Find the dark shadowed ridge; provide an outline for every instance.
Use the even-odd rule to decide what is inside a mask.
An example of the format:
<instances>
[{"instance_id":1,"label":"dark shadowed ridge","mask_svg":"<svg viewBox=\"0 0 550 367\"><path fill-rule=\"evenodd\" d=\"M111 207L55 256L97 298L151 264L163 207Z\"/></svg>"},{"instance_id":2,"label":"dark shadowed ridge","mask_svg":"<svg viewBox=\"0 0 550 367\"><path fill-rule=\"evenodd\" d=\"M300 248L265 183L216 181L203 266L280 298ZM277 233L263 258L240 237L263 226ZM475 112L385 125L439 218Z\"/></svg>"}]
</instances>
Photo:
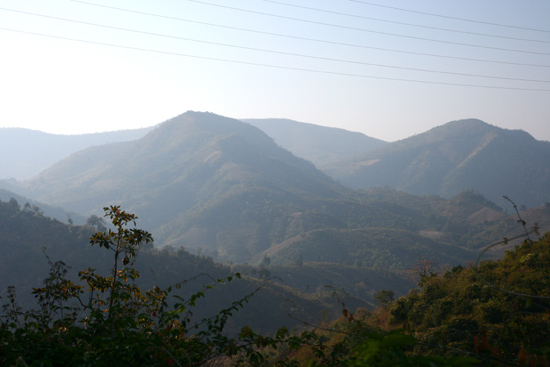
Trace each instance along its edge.
<instances>
[{"instance_id":1,"label":"dark shadowed ridge","mask_svg":"<svg viewBox=\"0 0 550 367\"><path fill-rule=\"evenodd\" d=\"M19 206L24 207L27 203L33 207L37 208L42 212L44 216L55 218L60 221L64 223L68 223L69 219L76 225L80 225L85 224L87 218L77 213L73 212L68 212L62 208L49 205L42 202L39 202L17 194L11 191L4 189L0 189L0 201L9 202L13 198L18 202Z\"/></svg>"},{"instance_id":2,"label":"dark shadowed ridge","mask_svg":"<svg viewBox=\"0 0 550 367\"><path fill-rule=\"evenodd\" d=\"M529 207L540 206L550 199L550 143L536 140L525 131L502 129L474 119L451 122L418 135L397 142L391 143L367 153L325 168L325 172L346 186L356 189L363 189L385 186L417 195L435 194L450 197L468 189L474 189L504 208L506 203L502 198L503 194L513 198L519 205L523 204Z\"/></svg>"}]
</instances>

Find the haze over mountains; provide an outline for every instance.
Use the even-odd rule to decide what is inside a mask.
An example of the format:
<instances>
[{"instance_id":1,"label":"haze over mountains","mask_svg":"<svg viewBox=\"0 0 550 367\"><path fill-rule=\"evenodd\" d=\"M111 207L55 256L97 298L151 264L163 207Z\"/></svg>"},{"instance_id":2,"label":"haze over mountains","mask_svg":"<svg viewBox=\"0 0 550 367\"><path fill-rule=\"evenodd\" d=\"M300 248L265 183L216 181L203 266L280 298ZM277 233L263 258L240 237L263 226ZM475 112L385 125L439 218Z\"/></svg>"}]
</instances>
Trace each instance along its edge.
<instances>
[{"instance_id":1,"label":"haze over mountains","mask_svg":"<svg viewBox=\"0 0 550 367\"><path fill-rule=\"evenodd\" d=\"M8 255L2 264L13 269L24 263L26 258L41 259L41 245L49 246L48 253L77 266L90 262L93 252L81 250L90 229L43 219L32 206L36 205L67 224L68 214L54 207L60 207L88 218L91 214L101 215L103 206L116 204L140 217L138 226L152 233L157 246L164 249L162 254L142 256L144 266L159 266L155 273L170 285L170 279L192 276L204 270L212 273L238 271L252 275L243 285L248 291L271 275L283 280L285 285L273 284L248 315L261 328L269 329L261 309L274 307L272 296L282 302L292 294L304 315L330 308L326 288L342 291L348 305L355 307L374 303L376 292L387 288L404 295L413 284L406 272L424 259L444 268L475 261L481 248L503 237L512 237L523 231L516 218L487 198L502 190L519 204L538 206L532 209L522 208L521 216L530 226L538 221L542 233L550 229L550 205L546 189L548 185L547 142L538 142L524 132L503 130L476 120L456 121L396 143L386 143L353 133L283 120L260 120L251 122L271 132L272 137L253 124L209 113L187 112L156 126L140 138L88 147L64 158L32 178L24 181L0 180L0 199L5 202L13 195L22 205L32 198L31 206L17 213L14 203L2 203L8 222L18 227L18 232L7 229L0 239L0 246ZM56 238L41 239L28 228L43 226L44 233L54 230ZM311 132L302 146L284 131ZM33 272L33 277L10 275L10 280L30 283L38 278ZM311 162L337 162L319 169ZM507 247L498 247L490 256L499 257ZM330 143L334 131L332 147L323 152L323 146ZM431 191L447 189L438 196ZM229 266L214 265L213 259ZM421 197L409 192L420 190ZM194 257L186 251L207 257Z\"/></svg>"},{"instance_id":2,"label":"haze over mountains","mask_svg":"<svg viewBox=\"0 0 550 367\"><path fill-rule=\"evenodd\" d=\"M119 204L138 215L143 226L154 233L157 244L188 248L225 261L258 262L267 255L280 265L300 261L340 262L351 266L358 261L367 266L406 268L418 257L428 253L439 263L463 263L473 259L477 248L503 235L493 230L508 215L478 194L459 195L454 199L405 195L389 190L354 191L339 184L309 162L291 153L259 129L244 122L208 113L188 112L161 124L140 139L91 147L67 157L31 179L23 182L3 181L3 186L24 196L86 215L100 214L102 207L109 204ZM405 191L424 190L421 195L440 188L441 173L448 172L446 191L454 195L472 187L468 178L492 183L486 187L496 193L499 186L516 188L505 193L522 204L543 204L547 196L544 185L547 163L540 162L532 181L524 179L530 170L515 164L524 176L507 175L500 157L519 159L524 164L536 158L531 156L526 160L521 154L529 142L544 158L548 143L536 141L523 132L509 132L475 120L455 122L399 142L385 144L355 135L358 140L384 145L357 158L349 159L326 170L339 180L355 188L396 185L406 182L408 186L397 188ZM361 177L362 169L371 166L379 170ZM493 172L496 166L495 177L506 182L493 181L484 171ZM353 154L359 147L350 145L350 149L340 155ZM449 203L454 201L461 204L449 210ZM483 157L484 166L475 165ZM390 240L398 247L387 247ZM387 160L387 164L372 163ZM533 192L534 196L519 196ZM336 247L342 251L332 253Z\"/></svg>"},{"instance_id":3,"label":"haze over mountains","mask_svg":"<svg viewBox=\"0 0 550 367\"><path fill-rule=\"evenodd\" d=\"M0 165L0 179L14 178L19 179L28 179L60 160L78 151L90 146L139 139L153 128L149 128L78 135L66 135L50 134L39 131L19 128L0 128Z\"/></svg>"},{"instance_id":4,"label":"haze over mountains","mask_svg":"<svg viewBox=\"0 0 550 367\"><path fill-rule=\"evenodd\" d=\"M381 140L369 137L361 133L348 131L343 129L324 127L312 124L302 123L286 119L244 119L243 121L259 128L275 140L274 141L282 147L292 152L297 156L309 160L322 170L324 166L337 163L348 158L379 148L387 143Z\"/></svg>"},{"instance_id":5,"label":"haze over mountains","mask_svg":"<svg viewBox=\"0 0 550 367\"><path fill-rule=\"evenodd\" d=\"M536 140L523 131L502 129L474 119L451 122L428 131L394 143L388 143L357 133L284 119L247 119L243 121L259 128L274 140L276 144L296 155L309 161L338 182L353 189L365 189L385 186L417 195L439 195L449 198L466 189L476 190L501 206L507 205L501 195L513 197L518 204L533 207L544 204L550 197L550 187L547 183L550 176L550 143ZM83 149L108 143L129 141L141 138L155 127L151 128L104 133L68 136L48 134L24 129L0 128L0 178L29 179L64 158ZM4 182L3 188L13 189L17 187Z\"/></svg>"},{"instance_id":6,"label":"haze over mountains","mask_svg":"<svg viewBox=\"0 0 550 367\"><path fill-rule=\"evenodd\" d=\"M451 197L466 189L474 189L501 206L507 205L501 196L506 195L512 198L518 203L530 207L539 206L550 200L550 142L536 140L524 131L502 129L474 119L451 122L415 136L396 142L325 168L325 172L346 186L356 189L363 189L385 186L417 195L440 195L444 197Z\"/></svg>"}]
</instances>

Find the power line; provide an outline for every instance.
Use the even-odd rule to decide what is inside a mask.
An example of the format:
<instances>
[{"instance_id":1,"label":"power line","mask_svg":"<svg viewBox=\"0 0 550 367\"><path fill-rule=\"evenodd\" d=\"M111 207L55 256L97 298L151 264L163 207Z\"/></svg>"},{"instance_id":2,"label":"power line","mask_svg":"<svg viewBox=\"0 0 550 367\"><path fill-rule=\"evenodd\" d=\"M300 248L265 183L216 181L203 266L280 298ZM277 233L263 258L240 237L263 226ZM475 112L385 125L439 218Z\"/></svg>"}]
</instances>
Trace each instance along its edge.
<instances>
[{"instance_id":1,"label":"power line","mask_svg":"<svg viewBox=\"0 0 550 367\"><path fill-rule=\"evenodd\" d=\"M464 18L448 16L444 15L425 12L418 11L396 7L377 4L365 1L355 0L349 0L349 1L368 5L396 10L413 13L426 15L431 16L457 20L468 22L497 26L516 29L548 33L550 33L550 30L537 29L510 25L506 24L497 23L475 20Z\"/></svg>"},{"instance_id":2,"label":"power line","mask_svg":"<svg viewBox=\"0 0 550 367\"><path fill-rule=\"evenodd\" d=\"M550 53L503 48L456 42L432 39L431 38L419 37L407 35L385 32L369 30L368 29L353 27L334 24L322 22L314 21L291 17L262 12L245 9L223 5L210 3L208 2L197 0L187 0L192 2L223 8L244 12L285 19L301 22L326 26L338 28L358 31L379 34L397 37L419 40L440 43L464 46L478 48L502 51L550 56Z\"/></svg>"},{"instance_id":3,"label":"power line","mask_svg":"<svg viewBox=\"0 0 550 367\"><path fill-rule=\"evenodd\" d=\"M420 72L443 74L461 76L486 78L503 80L518 81L541 83L550 83L550 81L529 79L516 78L464 73L432 70L417 68L396 66L365 62L309 55L280 51L271 50L245 46L227 44L225 43L200 40L189 38L142 31L82 21L40 14L17 10L4 8L0 7L0 10L8 11L51 19L92 26L129 32L154 36L181 40L227 47L263 52L282 55L329 61L353 64L379 67Z\"/></svg>"},{"instance_id":4,"label":"power line","mask_svg":"<svg viewBox=\"0 0 550 367\"><path fill-rule=\"evenodd\" d=\"M550 68L550 65L522 63L497 60L493 60L474 58L461 57L410 51L369 46L356 44L332 41L305 37L296 36L250 29L223 25L186 19L184 18L163 15L138 11L134 10L98 4L88 2L79 0L70 0L70 1L83 4L110 9L137 14L151 16L160 18L180 21L214 27L268 35L278 37L294 39L350 47L368 49L390 52L449 59L477 62L501 64L508 65Z\"/></svg>"},{"instance_id":5,"label":"power line","mask_svg":"<svg viewBox=\"0 0 550 367\"><path fill-rule=\"evenodd\" d=\"M429 26L417 24L394 21L390 20L364 16L355 14L345 13L310 7L303 6L272 0L263 0L261 1L297 8L332 14L340 15L362 19L372 20L382 22L421 28L451 32L472 35L496 38L520 41L525 41L550 44L550 41L514 37L490 34L457 30L453 29Z\"/></svg>"},{"instance_id":6,"label":"power line","mask_svg":"<svg viewBox=\"0 0 550 367\"><path fill-rule=\"evenodd\" d=\"M464 84L432 81L409 79L384 77L371 75L357 74L302 68L242 61L193 55L173 52L149 49L129 46L119 45L101 42L84 40L61 36L50 35L41 33L25 31L2 27L0 27L0 30L8 31L38 36L64 40L118 48L162 54L168 55L223 62L245 65L273 68L278 69L299 71L324 74L353 77L394 81L438 85L454 86L491 89L510 90L542 92L550 92L550 89L540 89L511 87L504 87L485 85Z\"/></svg>"}]
</instances>

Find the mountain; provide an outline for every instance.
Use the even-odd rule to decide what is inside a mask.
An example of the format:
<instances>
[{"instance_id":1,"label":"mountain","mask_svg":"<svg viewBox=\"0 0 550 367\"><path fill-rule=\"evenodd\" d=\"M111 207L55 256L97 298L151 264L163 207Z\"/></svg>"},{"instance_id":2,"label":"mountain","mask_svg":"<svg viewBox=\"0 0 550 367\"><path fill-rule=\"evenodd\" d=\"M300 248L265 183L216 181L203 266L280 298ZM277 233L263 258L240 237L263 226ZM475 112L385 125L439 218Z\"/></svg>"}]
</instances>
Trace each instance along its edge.
<instances>
[{"instance_id":1,"label":"mountain","mask_svg":"<svg viewBox=\"0 0 550 367\"><path fill-rule=\"evenodd\" d=\"M485 232L508 215L482 196L471 192L460 194L451 199L413 196L387 189L354 191L338 184L307 161L278 146L272 139L259 129L241 121L213 114L190 111L163 123L139 140L93 147L76 153L52 166L33 179L20 183L17 191L12 181L11 191L54 205L87 215L100 214L103 206L117 204L138 215L144 228L154 233L157 245L184 248L220 261L239 263L259 263L264 256L273 257L273 265L284 265L301 257L304 262L338 263L344 266L354 265L359 261L369 267L405 270L423 254L427 254L440 264L467 263L475 258L477 248L502 236L496 232ZM486 233L481 242L475 239L482 233Z\"/></svg>"},{"instance_id":2,"label":"mountain","mask_svg":"<svg viewBox=\"0 0 550 367\"><path fill-rule=\"evenodd\" d=\"M94 147L78 152L54 165L36 177L23 183L20 189L25 195L89 215L98 212L104 205L118 203L142 217L145 228L154 229L163 243L194 248L201 246L213 250L223 247L230 259L246 262L246 251L258 252L256 248L268 246L279 237L284 238L286 233L274 233L269 227L278 222L286 226L288 210L303 211L303 205L315 206L318 197L328 200L340 198L349 190L340 186L308 162L279 147L261 130L240 121L208 113L188 112L162 124L140 140ZM231 249L227 242L234 244L237 248Z\"/></svg>"},{"instance_id":3,"label":"mountain","mask_svg":"<svg viewBox=\"0 0 550 367\"><path fill-rule=\"evenodd\" d=\"M440 195L444 197L450 197L468 189L476 190L502 207L509 203L502 198L503 194L510 197L519 205L530 207L539 206L550 200L550 142L536 140L524 131L502 129L474 119L451 122L423 133L382 147L328 167L324 167L324 172L348 187L359 189L387 186L402 191L418 195Z\"/></svg>"},{"instance_id":4,"label":"mountain","mask_svg":"<svg viewBox=\"0 0 550 367\"><path fill-rule=\"evenodd\" d=\"M311 195L320 194L331 196L338 195L342 189L312 165L279 147L263 132L239 121L208 113L188 112L164 123L139 140L88 148L59 162L28 182L28 187L48 202L53 202L85 212L97 210L97 202L126 202L125 197L144 195L142 199L147 201L171 190L177 191L182 211L201 201L207 201L245 185L289 190Z\"/></svg>"},{"instance_id":5,"label":"mountain","mask_svg":"<svg viewBox=\"0 0 550 367\"><path fill-rule=\"evenodd\" d=\"M282 147L288 150L297 156L310 161L320 168L369 151L387 144L387 143L381 140L370 137L358 132L351 132L343 129L327 127L285 119L242 119L241 121L248 123L259 128L275 140L274 141Z\"/></svg>"},{"instance_id":6,"label":"mountain","mask_svg":"<svg viewBox=\"0 0 550 367\"><path fill-rule=\"evenodd\" d=\"M153 128L147 128L90 134L72 135L65 135L51 134L38 131L20 128L0 128L0 179L14 178L19 179L26 179L36 175L53 164L73 153L91 146L101 145L113 142L119 142L139 139Z\"/></svg>"},{"instance_id":7,"label":"mountain","mask_svg":"<svg viewBox=\"0 0 550 367\"><path fill-rule=\"evenodd\" d=\"M476 259L481 248L503 237L510 238L523 232L517 217L508 215L498 206L477 192L468 189L448 198L435 195L419 196L387 188L352 190L339 184L307 161L282 148L260 129L238 120L212 114L191 111L164 122L138 140L108 144L79 151L57 163L30 180L2 182L21 195L88 215L101 215L102 206L116 204L139 217L139 227L151 232L159 249L150 249L139 255L138 266L149 285L157 281L165 285L206 272L216 278L244 268L246 287L236 289L231 285L220 290L216 303L206 301L199 308L215 312L213 307L250 293L272 275L283 280L283 284L269 282L250 314L258 321L257 328L269 331L272 311L281 313L280 304L292 295L300 318L317 315L319 302L329 309L332 293L349 307L373 304L377 290L389 289L403 295L412 284L405 273L424 259L446 269L458 263L464 265ZM101 270L102 249L85 246L91 230L44 219L40 212L31 209L15 210L13 201L5 209L13 212L0 219L4 234L0 236L1 252L0 273L5 263L6 272L0 278L35 284L40 278L33 272L16 275L42 259L41 247L45 245L52 260L62 259L77 269L91 265ZM527 222L550 223L550 205L521 212ZM50 224L52 228L42 232L39 223ZM216 264L214 260L224 261L226 265Z\"/></svg>"}]
</instances>

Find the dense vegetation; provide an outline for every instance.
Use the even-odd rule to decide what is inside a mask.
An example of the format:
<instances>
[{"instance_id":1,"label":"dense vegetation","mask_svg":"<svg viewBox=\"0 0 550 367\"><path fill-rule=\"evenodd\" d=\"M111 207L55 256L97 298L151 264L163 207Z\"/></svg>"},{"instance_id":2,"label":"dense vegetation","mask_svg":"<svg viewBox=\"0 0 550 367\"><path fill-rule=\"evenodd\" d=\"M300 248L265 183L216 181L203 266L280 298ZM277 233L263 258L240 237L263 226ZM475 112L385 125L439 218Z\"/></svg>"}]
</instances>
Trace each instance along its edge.
<instances>
[{"instance_id":1,"label":"dense vegetation","mask_svg":"<svg viewBox=\"0 0 550 367\"><path fill-rule=\"evenodd\" d=\"M428 345L443 345L464 350L485 349L496 357L512 360L522 354L533 354L548 357L550 352L550 320L548 316L550 306L550 234L536 242L528 241L513 251L508 251L503 259L496 261L485 261L476 267L470 266L466 268L457 266L442 274L428 273L422 276L417 289L412 291L408 296L398 299L390 308L389 324L402 326L411 331L421 340ZM430 352L429 348L418 347L426 352Z\"/></svg>"},{"instance_id":2,"label":"dense vegetation","mask_svg":"<svg viewBox=\"0 0 550 367\"><path fill-rule=\"evenodd\" d=\"M549 366L550 360L550 234L535 242L529 240L507 253L503 259L496 261L483 261L477 266L458 266L437 274L428 261L415 269L419 280L418 285L407 295L395 300L393 290L379 291L376 297L380 307L372 312L359 309L353 316L346 308L338 321L326 323L317 328L317 339L323 340L329 353L325 353L319 362L330 365L385 366L459 366ZM316 359L316 350L310 346L302 346L296 354L302 364L307 365L309 359Z\"/></svg>"},{"instance_id":3,"label":"dense vegetation","mask_svg":"<svg viewBox=\"0 0 550 367\"><path fill-rule=\"evenodd\" d=\"M15 199L0 203L0 295L3 303L1 331L2 363L47 365L51 361L79 365L102 365L116 359L127 365L199 365L203 364L282 365L465 365L494 363L545 365L548 295L546 241L527 244L499 261L470 265L482 247L498 238L517 234L517 219L474 190L463 191L449 199L433 196L415 196L387 188L353 191L341 186L307 162L278 147L269 137L247 124L211 114L187 113L163 124L139 141L115 144L82 151L19 187L28 193L93 211L98 201L123 203L141 215L140 221L165 247L154 249L148 232L125 228L136 218L114 206L106 209L112 224L93 214L82 227L64 213L61 221L46 217L35 201L21 208ZM465 163L482 158L490 144L500 141L492 127L469 142L475 153L451 149L443 141L465 126L457 124L402 143L410 151L428 148L415 163L421 166L408 183L419 184L424 173L435 173L445 165L431 165L426 157ZM523 219L550 228L550 203L534 208L519 207ZM509 241L505 246L490 248L495 259L518 243ZM414 285L411 274L420 279L417 288L405 296ZM338 313L344 317L336 323L329 322Z\"/></svg>"},{"instance_id":4,"label":"dense vegetation","mask_svg":"<svg viewBox=\"0 0 550 367\"><path fill-rule=\"evenodd\" d=\"M224 328L234 313L242 309L258 290L254 290L213 316L199 321L193 317L194 307L211 285L184 298L176 293L186 282L176 282L165 288L155 285L145 291L135 283L141 274L133 267L139 248L153 239L148 232L130 227L137 217L113 206L105 209L115 228L91 235L90 244L112 251L111 268L104 276L91 266L79 272L80 283L69 279L65 263L49 261L50 270L42 286L34 289L33 294L38 303L38 309L24 309L19 306L14 288L10 287L2 308L0 331L0 362L4 365L64 365L93 366L112 365L113 361L122 366L145 365L155 366L174 365L235 365L260 366L277 364L281 366L316 365L341 366L453 366L504 365L547 366L550 352L550 322L547 315L550 309L550 235L537 242L528 241L499 261L485 261L475 267L455 267L441 274L434 273L427 262L417 269L420 280L416 289L394 301L392 291L380 291L376 298L381 307L373 313L360 309L353 315L342 301L342 320L319 327L305 322L315 328L294 334L283 326L272 337L258 334L249 326L242 326L237 336L229 337ZM41 216L35 208L19 210L16 201L1 204L13 214L29 211L33 216ZM235 273L213 281L218 286L241 276Z\"/></svg>"},{"instance_id":5,"label":"dense vegetation","mask_svg":"<svg viewBox=\"0 0 550 367\"><path fill-rule=\"evenodd\" d=\"M219 307L229 307L233 301L240 299L258 288L263 288L247 305L247 313L237 313L226 325L226 331L235 333L245 322L255 330L263 332L274 332L282 323L292 328L302 323L287 316L290 309L298 310L295 315L309 322L315 322L324 315L333 317L339 313L339 305L335 303L331 292L314 292L314 288L298 290L292 287L292 280L286 276L291 272L274 272L273 276L280 275L284 282L277 279L269 280L270 276L258 272L255 268L235 270L220 264L205 256L195 256L182 249L165 248L160 251L149 245L141 247L138 260L133 267L142 274L135 283L146 290L157 285L163 288L180 281L188 280L179 291L179 295L186 298L200 290L213 279L224 278L236 271L241 271L243 275L241 280L209 290L207 299L197 300L197 309L193 312L197 318L209 317L219 311ZM50 269L47 256L54 262L61 261L68 265L67 278L78 281L78 271L90 267L102 274L109 273L111 261L107 252L94 246L89 246L89 238L101 227L91 221L85 226L70 225L44 216L39 208L28 205L21 207L16 200L0 202L0 297L7 298L7 286L15 286L18 304L26 309L35 307L35 300L31 293L33 289L43 286L43 279ZM349 305L362 306L367 304L349 292L341 296ZM370 299L378 286L386 286L388 281L379 285L374 283L364 299ZM399 286L402 292L406 291L407 286ZM363 269L365 275L369 274L369 269ZM269 319L264 316L267 311L270 315Z\"/></svg>"}]
</instances>

